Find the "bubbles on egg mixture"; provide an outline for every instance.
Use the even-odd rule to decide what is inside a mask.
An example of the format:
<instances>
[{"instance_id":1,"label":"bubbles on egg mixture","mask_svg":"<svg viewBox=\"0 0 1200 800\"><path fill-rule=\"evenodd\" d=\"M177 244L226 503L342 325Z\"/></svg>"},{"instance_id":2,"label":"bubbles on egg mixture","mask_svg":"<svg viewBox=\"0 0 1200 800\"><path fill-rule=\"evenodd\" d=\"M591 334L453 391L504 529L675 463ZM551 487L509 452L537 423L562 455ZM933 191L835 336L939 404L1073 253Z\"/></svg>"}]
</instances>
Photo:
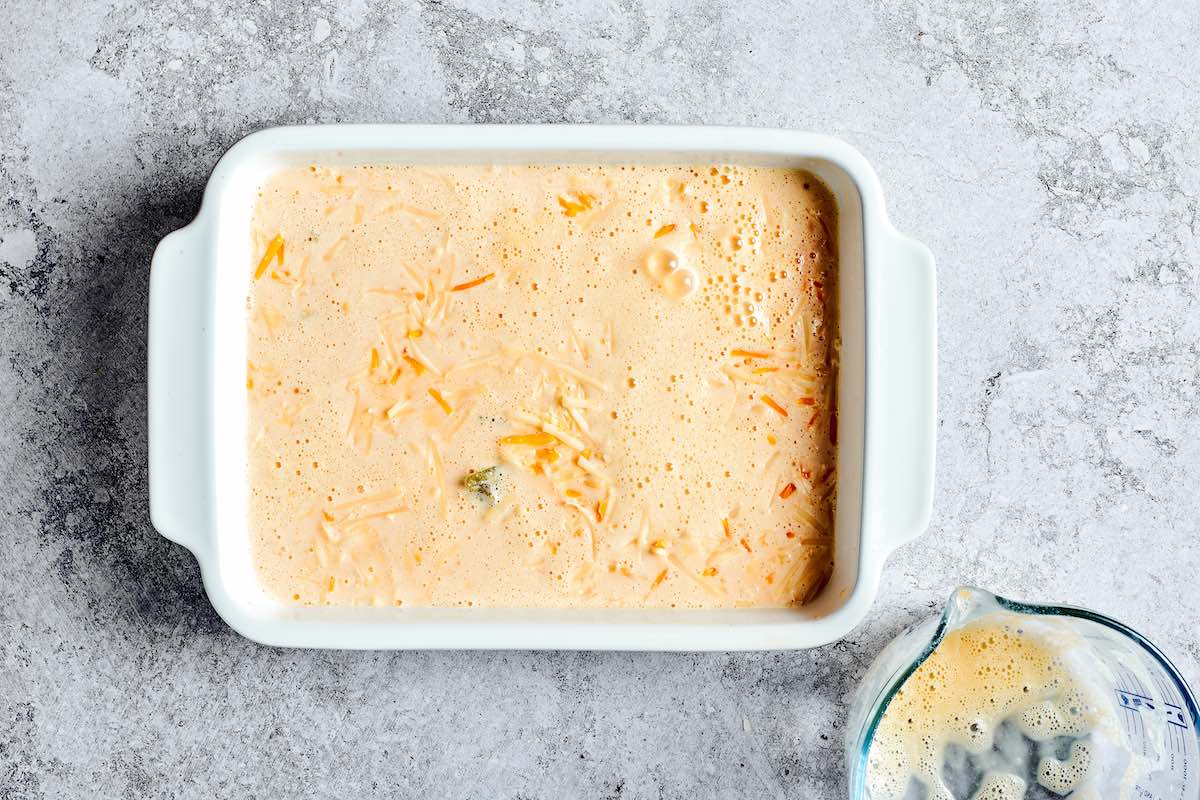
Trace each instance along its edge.
<instances>
[{"instance_id":1,"label":"bubbles on egg mixture","mask_svg":"<svg viewBox=\"0 0 1200 800\"><path fill-rule=\"evenodd\" d=\"M1016 621L1013 615L998 611L951 632L891 699L872 741L867 756L867 790L872 800L906 800L923 797L945 800L1006 800L1063 795L1092 786L1096 779L1097 765L1119 751L1114 711L1106 695L1086 681L1086 671L1069 657L1074 640L1070 630L1045 622Z\"/></svg>"},{"instance_id":2,"label":"bubbles on egg mixture","mask_svg":"<svg viewBox=\"0 0 1200 800\"><path fill-rule=\"evenodd\" d=\"M700 282L696 273L693 269L682 264L681 255L674 250L664 247L654 247L646 256L643 262L647 276L660 287L665 294L675 300L682 300L695 292Z\"/></svg>"},{"instance_id":3,"label":"bubbles on egg mixture","mask_svg":"<svg viewBox=\"0 0 1200 800\"><path fill-rule=\"evenodd\" d=\"M690 180L664 202L655 175L669 186L684 176L662 168L607 168L639 173L638 182L621 190L634 206L654 207L647 213L596 214L611 198L604 168L543 168L543 181L565 186L568 203L581 207L573 216L554 198L509 197L502 181L476 180L482 170L368 166L305 169L316 185L337 184L328 194L294 193L291 182L278 185L264 224L288 233L288 268L311 250L303 284L295 288L267 279L256 285L256 301L277 312L269 335L252 341L254 362L279 367L285 376L303 372L334 376L290 416L316 436L315 444L272 449L269 473L277 472L286 504L252 499L257 529L282 532L297 544L295 561L259 563L279 595L338 606L382 598L407 605L442 604L449 591L440 578L466 576L476 581L472 602L490 606L528 590L525 567L550 537L561 544L560 559L587 540L568 531L523 540L516 558L485 533L452 564L441 564L436 555L453 547L478 521L473 502L460 507L452 484L465 469L488 463L473 453L494 450L495 432L468 419L458 435L470 458L445 448L445 489L450 498L448 518L438 518L432 480L421 467L398 479L396 465L418 458L402 448L430 405L430 419L440 424L444 415L419 390L409 399L417 411L389 422L388 387L354 394L345 388L345 375L369 368L368 345L380 345L374 319L381 307L404 301L398 290L419 288L406 276L410 266L440 282L463 283L495 270L486 291L536 298L527 318L525 306L491 302L477 290L451 295L451 317L440 333L429 331L416 343L441 367L472 354L453 351L435 337L515 341L544 355L578 364L570 338L556 335L587 316L589 293L620 291L619 315L656 334L673 322L689 335L634 336L626 325L617 334L622 360L631 355L640 368L628 392L624 374L610 376L618 395L637 396L639 401L596 412L640 445L622 454L621 470L653 487L653 508L665 508L694 533L716 526L727 508L709 508L713 497L744 497L756 488L749 472L700 477L711 454L656 441L663 426L646 413L649 398L670 398L670 428L727 424L731 443L748 436L724 408L706 405L707 381L668 385L666 373L691 360L719 375L720 357L706 354L711 339L695 336L702 348L686 344L693 331L733 327L721 308L726 298L744 320L747 299L778 313L794 286L778 286L764 299L734 287L755 279L765 287L768 269L780 269L815 243L802 225L788 225L789 238L769 264L755 259L757 242L734 216L732 189L721 198ZM319 509L399 491L406 517L374 519L355 537L324 544ZM658 605L713 605L712 596L673 571L653 598ZM540 530L557 524L551 509L529 506L496 530ZM347 421L360 406L363 416L380 423L372 441L347 442ZM621 542L633 538L638 528L631 491L622 495ZM741 238L738 263L716 265L711 257L735 230ZM770 195L799 220L810 201L776 191ZM320 462L321 487L303 485L294 471ZM274 396L261 392L254 407L265 419L277 410ZM559 560L541 571L561 585L572 575ZM596 599L562 601L556 586L537 603L597 605ZM368 531L377 530L395 552L366 553L376 540ZM708 277L724 273L723 291L702 292ZM322 343L310 366L303 355L314 340ZM488 384L509 385L512 375L487 375ZM552 227L563 231L557 242L540 235ZM658 376L653 368L659 348L666 354ZM274 448L279 431L271 426L265 445ZM593 346L591 369L606 369ZM721 185L741 184L741 172L726 169L733 178ZM395 586L378 595L378 585L395 577ZM253 388L259 393L266 376L256 373ZM404 347L404 325L391 332ZM526 364L521 371L537 381L539 373ZM380 576L359 581L357 569ZM687 303L647 302L657 296ZM762 328L737 335L762 337ZM503 422L503 408L488 411ZM336 571L336 592L326 580ZM693 216L699 202L705 217Z\"/></svg>"},{"instance_id":4,"label":"bubbles on egg mixture","mask_svg":"<svg viewBox=\"0 0 1200 800\"><path fill-rule=\"evenodd\" d=\"M645 264L647 275L656 282L660 282L679 268L679 256L672 250L665 248L654 248L645 258Z\"/></svg>"},{"instance_id":5,"label":"bubbles on egg mixture","mask_svg":"<svg viewBox=\"0 0 1200 800\"><path fill-rule=\"evenodd\" d=\"M984 778L972 800L1019 800L1025 796L1026 784L1023 779L1015 775L1007 773L988 773Z\"/></svg>"},{"instance_id":6,"label":"bubbles on egg mixture","mask_svg":"<svg viewBox=\"0 0 1200 800\"><path fill-rule=\"evenodd\" d=\"M674 271L665 278L662 285L665 293L674 299L682 299L693 293L697 287L697 276L691 269L683 268Z\"/></svg>"},{"instance_id":7,"label":"bubbles on egg mixture","mask_svg":"<svg viewBox=\"0 0 1200 800\"><path fill-rule=\"evenodd\" d=\"M1051 757L1043 758L1039 763L1037 777L1039 784L1058 794L1066 794L1076 787L1091 771L1093 756L1092 747L1086 742L1079 739L1071 743L1069 757L1065 760L1059 760Z\"/></svg>"}]
</instances>

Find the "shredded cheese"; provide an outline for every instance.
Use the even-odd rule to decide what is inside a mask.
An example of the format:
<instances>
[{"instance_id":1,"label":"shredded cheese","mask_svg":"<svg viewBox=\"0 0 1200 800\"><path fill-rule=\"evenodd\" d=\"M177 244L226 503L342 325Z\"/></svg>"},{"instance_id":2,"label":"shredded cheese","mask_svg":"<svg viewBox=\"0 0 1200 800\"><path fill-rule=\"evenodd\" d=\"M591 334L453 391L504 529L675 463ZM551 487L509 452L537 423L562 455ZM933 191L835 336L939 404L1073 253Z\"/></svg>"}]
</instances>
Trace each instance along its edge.
<instances>
[{"instance_id":1,"label":"shredded cheese","mask_svg":"<svg viewBox=\"0 0 1200 800\"><path fill-rule=\"evenodd\" d=\"M348 236L342 235L337 238L334 242L324 253L322 257L323 261L327 262L331 261L341 247L347 240Z\"/></svg>"},{"instance_id":2,"label":"shredded cheese","mask_svg":"<svg viewBox=\"0 0 1200 800\"><path fill-rule=\"evenodd\" d=\"M592 435L585 419L576 406L563 404L569 415L583 434L591 438Z\"/></svg>"},{"instance_id":3,"label":"shredded cheese","mask_svg":"<svg viewBox=\"0 0 1200 800\"><path fill-rule=\"evenodd\" d=\"M400 415L408 408L409 404L407 400L402 399L398 401L386 410L385 415L388 419L393 419Z\"/></svg>"},{"instance_id":4,"label":"shredded cheese","mask_svg":"<svg viewBox=\"0 0 1200 800\"><path fill-rule=\"evenodd\" d=\"M719 598L725 597L725 593L710 581L704 581L696 575L694 570L688 568L680 559L673 555L667 557L670 564L674 565L678 572L686 576L698 586L710 595Z\"/></svg>"},{"instance_id":5,"label":"shredded cheese","mask_svg":"<svg viewBox=\"0 0 1200 800\"><path fill-rule=\"evenodd\" d=\"M788 417L789 416L788 412L767 394L762 394L759 399L766 405L784 417Z\"/></svg>"},{"instance_id":6,"label":"shredded cheese","mask_svg":"<svg viewBox=\"0 0 1200 800\"><path fill-rule=\"evenodd\" d=\"M408 346L414 358L433 374L440 377L443 373L433 363L417 344L416 340L409 340Z\"/></svg>"},{"instance_id":7,"label":"shredded cheese","mask_svg":"<svg viewBox=\"0 0 1200 800\"><path fill-rule=\"evenodd\" d=\"M669 395L626 393L626 367L643 362L614 349L613 319L625 309L600 303L599 316L576 315L552 265L536 261L517 232L562 214L577 221L553 224L565 242L631 232L632 249L662 247L644 236L684 243L704 232L704 246L724 247L725 208L713 208L713 226L688 224L700 198L666 209L645 209L581 191L553 188L532 207L497 208L495 246L468 264L455 224L428 225L432 212L410 211L418 220L378 215L402 209L364 179L362 186L342 187L311 210L315 234L294 240L285 271L283 238L258 224L251 251L263 254L254 275L273 280L251 284L252 334L278 352L266 328L296 325L316 308L322 321L344 326L354 348L325 383L340 393L342 372L352 370L332 411L335 439L343 424L355 445L369 451L373 432L384 451L347 485L338 475L341 458L314 451L311 476L306 452L273 449L268 457L288 462L280 475L317 493L304 518L314 544L305 558L329 565L304 571L304 603L319 602L327 577L340 602L403 604L443 601L444 588L433 589L439 568L465 570L468 597L485 606L492 601L476 582L478 552L448 561L443 529L474 525L488 543L511 534L522 550L509 566L537 565L537 577L565 597L599 595L597 603L610 605L670 582L648 605L747 605L778 604L782 594L809 595L825 570L788 569L829 551L834 505L820 506L834 490L832 469L814 480L832 457L824 439L835 409L829 378L834 371L836 330L799 317L806 298L780 300L747 265L708 280L731 316L743 312L742 299L763 302L769 329L731 329L698 360L654 362L655 370L636 374L637 386L670 377ZM691 424L701 399L717 423L731 402L730 429L711 450L714 462L735 485L741 505L721 500L728 485L679 447L667 450L647 420L662 412ZM286 360L275 371L254 351L263 371L246 370L247 388L273 443L278 409L307 401L313 407L329 404L319 383L311 383ZM516 490L501 492L491 507L458 504L459 479L466 470L491 464L517 478ZM392 225L379 244L406 230L422 234L418 246L377 258L358 249L376 238L353 224ZM403 500L363 497L364 485L379 481L378 467L409 482ZM504 297L526 287L542 301L531 324ZM693 498L660 507L658 476L664 476ZM621 321L629 347L644 347L645 319ZM770 250L757 223L749 223L744 256ZM614 271L604 248L584 251L601 276ZM321 288L332 285L320 306L296 294L299 285ZM424 515L415 541L406 535L405 513ZM373 547L393 559L386 569L360 555ZM283 296L294 298L282 316L263 306ZM617 487L636 483L627 499L631 508L617 508ZM611 224L629 210L638 223L633 231ZM594 567L596 562L633 580L628 584ZM621 274L620 291L642 290ZM316 263L307 282L301 273L309 257ZM415 575L411 564L423 561L430 574ZM455 295L493 282L486 293ZM526 325L539 336L522 338ZM463 211L466 226L478 222Z\"/></svg>"},{"instance_id":8,"label":"shredded cheese","mask_svg":"<svg viewBox=\"0 0 1200 800\"><path fill-rule=\"evenodd\" d=\"M441 216L435 212L407 204L401 203L398 205L402 211L409 214L435 220L441 219Z\"/></svg>"},{"instance_id":9,"label":"shredded cheese","mask_svg":"<svg viewBox=\"0 0 1200 800\"><path fill-rule=\"evenodd\" d=\"M558 196L558 205L563 209L564 216L569 217L574 217L583 212L590 210L593 206L595 200L594 196L582 191L576 190L572 190L564 196Z\"/></svg>"},{"instance_id":10,"label":"shredded cheese","mask_svg":"<svg viewBox=\"0 0 1200 800\"><path fill-rule=\"evenodd\" d=\"M580 467L603 482L608 483L610 479L600 463L582 455L576 456L575 463Z\"/></svg>"},{"instance_id":11,"label":"shredded cheese","mask_svg":"<svg viewBox=\"0 0 1200 800\"><path fill-rule=\"evenodd\" d=\"M444 375L448 377L461 371L466 371L475 369L493 363L499 359L499 354L493 354L491 355L466 361L455 365L445 370Z\"/></svg>"},{"instance_id":12,"label":"shredded cheese","mask_svg":"<svg viewBox=\"0 0 1200 800\"><path fill-rule=\"evenodd\" d=\"M468 290L478 286L494 278L496 273L487 273L487 274L479 278L452 286L451 291L456 292Z\"/></svg>"},{"instance_id":13,"label":"shredded cheese","mask_svg":"<svg viewBox=\"0 0 1200 800\"><path fill-rule=\"evenodd\" d=\"M827 529L821 524L819 520L806 510L802 508L796 508L797 516L809 526L815 532L821 536L827 535Z\"/></svg>"},{"instance_id":14,"label":"shredded cheese","mask_svg":"<svg viewBox=\"0 0 1200 800\"><path fill-rule=\"evenodd\" d=\"M587 445L583 441L569 433L560 427L552 423L543 421L540 426L543 431L550 434L563 443L577 451L583 451L587 449Z\"/></svg>"},{"instance_id":15,"label":"shredded cheese","mask_svg":"<svg viewBox=\"0 0 1200 800\"><path fill-rule=\"evenodd\" d=\"M749 373L743 373L728 365L724 365L721 369L724 374L734 383L739 381L760 386L767 386L767 381L760 376L755 376Z\"/></svg>"},{"instance_id":16,"label":"shredded cheese","mask_svg":"<svg viewBox=\"0 0 1200 800\"><path fill-rule=\"evenodd\" d=\"M394 346L391 335L381 321L376 325L383 345L388 358L389 362L393 363L397 363L397 352Z\"/></svg>"},{"instance_id":17,"label":"shredded cheese","mask_svg":"<svg viewBox=\"0 0 1200 800\"><path fill-rule=\"evenodd\" d=\"M444 488L445 481L444 476L444 463L439 448L431 436L429 441L429 456L435 495L441 515L444 520L447 516L447 506Z\"/></svg>"},{"instance_id":18,"label":"shredded cheese","mask_svg":"<svg viewBox=\"0 0 1200 800\"><path fill-rule=\"evenodd\" d=\"M418 376L422 374L426 371L425 365L411 356L404 354L402 357L416 372Z\"/></svg>"},{"instance_id":19,"label":"shredded cheese","mask_svg":"<svg viewBox=\"0 0 1200 800\"><path fill-rule=\"evenodd\" d=\"M527 351L521 355L526 355L554 368L567 375L602 392L607 393L608 389L607 385L570 365L532 351Z\"/></svg>"},{"instance_id":20,"label":"shredded cheese","mask_svg":"<svg viewBox=\"0 0 1200 800\"><path fill-rule=\"evenodd\" d=\"M282 267L284 260L284 240L281 234L277 234L269 243L266 250L255 271L254 277L257 279L261 278L268 268L272 260L276 260L278 265Z\"/></svg>"},{"instance_id":21,"label":"shredded cheese","mask_svg":"<svg viewBox=\"0 0 1200 800\"><path fill-rule=\"evenodd\" d=\"M513 435L503 437L498 441L502 445L521 445L539 447L556 444L557 440L554 436L548 433L536 433L532 434ZM555 459L551 460L556 460L558 454L555 454Z\"/></svg>"},{"instance_id":22,"label":"shredded cheese","mask_svg":"<svg viewBox=\"0 0 1200 800\"><path fill-rule=\"evenodd\" d=\"M437 389L430 387L427 391L429 395L433 398L446 414L449 415L453 413L453 409L452 408Z\"/></svg>"}]
</instances>

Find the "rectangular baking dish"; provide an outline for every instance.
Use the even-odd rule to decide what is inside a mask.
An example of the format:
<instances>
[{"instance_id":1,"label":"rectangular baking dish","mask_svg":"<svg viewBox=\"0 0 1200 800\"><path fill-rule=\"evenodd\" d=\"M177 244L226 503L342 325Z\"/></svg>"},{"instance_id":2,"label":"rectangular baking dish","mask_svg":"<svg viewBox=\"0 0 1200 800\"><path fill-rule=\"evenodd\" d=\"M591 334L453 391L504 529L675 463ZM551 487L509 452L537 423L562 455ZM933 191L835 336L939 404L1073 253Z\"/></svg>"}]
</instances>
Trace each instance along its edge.
<instances>
[{"instance_id":1,"label":"rectangular baking dish","mask_svg":"<svg viewBox=\"0 0 1200 800\"><path fill-rule=\"evenodd\" d=\"M863 157L846 143L826 136L779 130L702 127L556 125L540 126L334 125L273 128L250 135L230 149L213 170L196 220L164 238L152 258L149 313L149 468L151 519L160 533L194 552L212 605L234 629L254 640L271 645L346 648L501 648L663 650L749 650L812 647L843 637L866 615L876 595L883 563L891 551L920 534L929 523L934 469L936 338L934 264L928 248L899 234L888 221L877 176ZM296 608L277 603L260 588L251 559L247 509L246 300L251 272L250 227L257 189L276 170L316 162L340 165L368 163L721 163L805 168L823 179L839 200L841 367L839 378L839 484L833 576L817 599L803 608L706 610L570 609Z\"/></svg>"}]
</instances>

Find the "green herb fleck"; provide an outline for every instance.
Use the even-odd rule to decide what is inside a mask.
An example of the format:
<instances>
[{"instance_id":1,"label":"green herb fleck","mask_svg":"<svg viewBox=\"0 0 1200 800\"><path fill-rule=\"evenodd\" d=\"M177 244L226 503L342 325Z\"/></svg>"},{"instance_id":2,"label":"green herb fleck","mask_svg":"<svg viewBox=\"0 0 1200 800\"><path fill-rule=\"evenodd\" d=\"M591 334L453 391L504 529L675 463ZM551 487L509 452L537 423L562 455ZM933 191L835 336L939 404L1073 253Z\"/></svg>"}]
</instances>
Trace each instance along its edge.
<instances>
[{"instance_id":1,"label":"green herb fleck","mask_svg":"<svg viewBox=\"0 0 1200 800\"><path fill-rule=\"evenodd\" d=\"M504 492L505 487L504 472L500 466L494 466L469 473L463 480L463 485L465 489L475 494L493 506L499 502Z\"/></svg>"}]
</instances>

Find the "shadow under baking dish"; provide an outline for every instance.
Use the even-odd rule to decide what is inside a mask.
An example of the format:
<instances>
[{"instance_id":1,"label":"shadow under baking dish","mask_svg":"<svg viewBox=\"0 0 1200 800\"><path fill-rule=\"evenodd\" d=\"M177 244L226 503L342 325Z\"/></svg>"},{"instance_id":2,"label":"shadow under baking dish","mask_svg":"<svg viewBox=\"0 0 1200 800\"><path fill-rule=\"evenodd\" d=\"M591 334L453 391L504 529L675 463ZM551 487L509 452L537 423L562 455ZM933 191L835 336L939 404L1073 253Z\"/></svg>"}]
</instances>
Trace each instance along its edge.
<instances>
[{"instance_id":1,"label":"shadow under baking dish","mask_svg":"<svg viewBox=\"0 0 1200 800\"><path fill-rule=\"evenodd\" d=\"M925 528L932 485L933 376L932 263L927 250L894 232L884 215L877 179L859 154L838 140L807 134L742 129L575 126L316 126L270 129L242 140L217 164L196 222L166 238L156 251L151 280L150 363L151 511L157 529L196 553L213 607L237 630L256 641L281 645L370 648L521 648L695 650L768 649L814 646L843 636L863 618L873 600L886 554ZM334 166L360 164L677 164L715 163L804 169L823 180L838 200L839 299L841 362L838 374L838 488L832 576L816 599L799 608L692 610L612 609L303 607L283 605L262 591L251 556L247 498L245 362L250 228L259 187L278 170L315 162ZM875 264L894 250L903 261L926 267L912 292L889 284L888 271ZM887 302L910 308L927 326L896 352L908 335L889 322ZM894 387L895 397L872 396L897 368L916 389L914 399L903 384ZM891 430L897 405L911 420L915 433ZM913 463L908 475L894 469L907 458ZM881 364L879 375L868 369L869 358Z\"/></svg>"}]
</instances>

